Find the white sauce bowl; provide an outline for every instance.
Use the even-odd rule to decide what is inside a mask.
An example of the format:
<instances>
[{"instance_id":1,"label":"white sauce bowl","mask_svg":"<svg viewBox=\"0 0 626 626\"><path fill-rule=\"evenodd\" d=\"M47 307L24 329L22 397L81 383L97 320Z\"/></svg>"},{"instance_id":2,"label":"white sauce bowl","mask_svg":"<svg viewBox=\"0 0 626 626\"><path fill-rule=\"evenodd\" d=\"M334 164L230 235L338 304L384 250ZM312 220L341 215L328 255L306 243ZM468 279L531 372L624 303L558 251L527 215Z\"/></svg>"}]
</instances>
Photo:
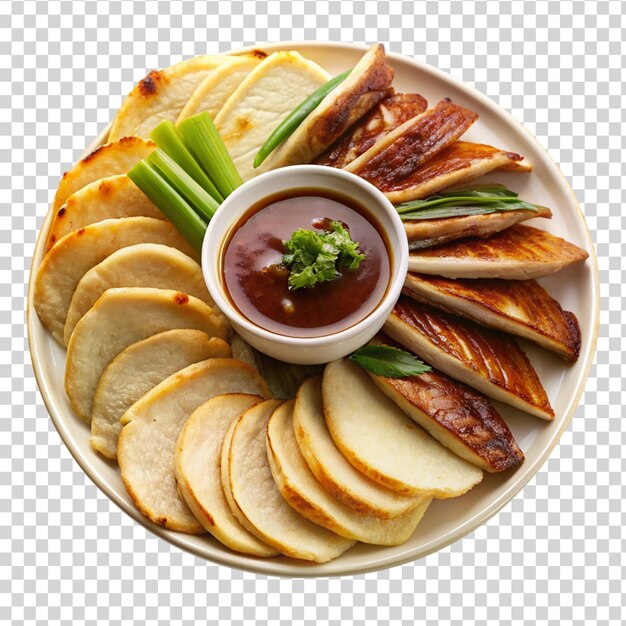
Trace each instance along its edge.
<instances>
[{"instance_id":1,"label":"white sauce bowl","mask_svg":"<svg viewBox=\"0 0 626 626\"><path fill-rule=\"evenodd\" d=\"M401 292L408 266L408 244L402 221L390 201L375 187L363 179L351 173L326 166L310 165L295 165L267 172L246 182L232 193L222 204L210 222L203 242L202 255L202 269L208 289L217 306L226 316L242 338L261 352L285 362L301 364L321 364L346 356L369 341L383 326ZM390 283L385 295L376 308L363 319L347 329L319 337L291 337L272 332L253 323L241 314L231 302L224 283L222 268L224 246L230 238L231 230L252 206L271 196L297 189L336 193L353 199L356 204L365 207L377 220L392 250Z\"/></svg>"}]
</instances>

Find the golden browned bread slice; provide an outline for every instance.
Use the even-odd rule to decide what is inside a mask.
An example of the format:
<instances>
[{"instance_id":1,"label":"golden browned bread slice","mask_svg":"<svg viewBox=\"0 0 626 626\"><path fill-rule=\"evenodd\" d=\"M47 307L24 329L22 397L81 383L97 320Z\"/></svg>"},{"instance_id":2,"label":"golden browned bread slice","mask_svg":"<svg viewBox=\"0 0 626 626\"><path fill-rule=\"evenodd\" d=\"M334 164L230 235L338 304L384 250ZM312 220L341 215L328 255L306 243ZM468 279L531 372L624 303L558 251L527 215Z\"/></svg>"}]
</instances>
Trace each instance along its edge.
<instances>
[{"instance_id":1,"label":"golden browned bread slice","mask_svg":"<svg viewBox=\"0 0 626 626\"><path fill-rule=\"evenodd\" d=\"M350 127L382 100L388 93L393 77L393 70L387 62L383 44L374 44L362 57L346 79L326 96L319 105L287 140L271 154L257 172L293 164L308 163L330 146Z\"/></svg>"},{"instance_id":2,"label":"golden browned bread slice","mask_svg":"<svg viewBox=\"0 0 626 626\"><path fill-rule=\"evenodd\" d=\"M99 147L81 160L69 170L65 172L59 184L52 206L52 212L56 215L68 198L78 190L95 181L118 174L125 174L139 161L147 157L156 147L154 143L137 137L122 137L119 141L112 141Z\"/></svg>"},{"instance_id":3,"label":"golden browned bread slice","mask_svg":"<svg viewBox=\"0 0 626 626\"><path fill-rule=\"evenodd\" d=\"M454 280L408 272L405 282L404 293L420 301L475 321L483 325L524 338L558 354L568 361L575 361L578 357L581 341L580 328L576 317L573 313L566 311L534 280L523 281L489 280Z\"/></svg>"},{"instance_id":4,"label":"golden browned bread slice","mask_svg":"<svg viewBox=\"0 0 626 626\"><path fill-rule=\"evenodd\" d=\"M355 544L354 540L347 539L311 522L294 510L282 496L275 483L271 471L267 454L266 435L268 420L276 408L281 404L281 400L267 400L250 408L231 424L224 437L221 454L221 479L226 499L233 513L245 528L261 540L287 556L315 562L325 562L337 557Z\"/></svg>"},{"instance_id":5,"label":"golden browned bread slice","mask_svg":"<svg viewBox=\"0 0 626 626\"><path fill-rule=\"evenodd\" d=\"M229 358L211 358L202 362L193 364L167 378L143 396L126 411L120 420L124 426L118 440L118 460L124 485L139 510L152 521L169 529L195 534L204 532L204 527L200 524L179 494L175 474L175 447L180 432L187 419L200 405L216 396L228 393L240 393L267 396L266 384L255 370L243 362Z\"/></svg>"},{"instance_id":6,"label":"golden browned bread slice","mask_svg":"<svg viewBox=\"0 0 626 626\"><path fill-rule=\"evenodd\" d=\"M382 519L376 516L360 514L350 507L333 497L314 476L299 450L294 434L293 421L293 401L288 401L276 409L270 418L267 429L267 449L270 466L276 485L287 502L304 517L342 536L371 544L382 545L400 545L410 537L421 520L431 501L429 497L420 499L418 505L406 513L392 519Z\"/></svg>"},{"instance_id":7,"label":"golden browned bread slice","mask_svg":"<svg viewBox=\"0 0 626 626\"><path fill-rule=\"evenodd\" d=\"M402 494L445 498L458 496L466 492L482 480L482 470L447 449L413 421L389 398L378 389L363 369L346 358L327 364L323 376L323 400L327 426L335 443L347 460L373 480Z\"/></svg>"},{"instance_id":8,"label":"golden browned bread slice","mask_svg":"<svg viewBox=\"0 0 626 626\"><path fill-rule=\"evenodd\" d=\"M359 175L373 184L386 194L404 188L406 181L415 171L439 152L459 138L476 120L478 115L471 111L453 103L449 98L445 98L432 108L410 119L389 133L356 159L347 165L345 169Z\"/></svg>"},{"instance_id":9,"label":"golden browned bread slice","mask_svg":"<svg viewBox=\"0 0 626 626\"><path fill-rule=\"evenodd\" d=\"M359 513L376 516L387 519L399 516L416 506L421 501L419 497L403 495L392 491L373 481L347 461L333 441L325 422L322 392L322 376L316 376L304 382L298 391L295 402L293 419L295 436L301 453L314 475L327 491L338 500Z\"/></svg>"},{"instance_id":10,"label":"golden browned bread slice","mask_svg":"<svg viewBox=\"0 0 626 626\"><path fill-rule=\"evenodd\" d=\"M228 334L228 325L222 314L200 300L181 292L149 288L115 288L107 290L77 324L69 342L65 370L65 389L73 409L82 420L90 421L93 397L99 380L106 367L119 353L130 345L155 334L176 328L188 328L200 330L209 335L225 340Z\"/></svg>"},{"instance_id":11,"label":"golden browned bread slice","mask_svg":"<svg viewBox=\"0 0 626 626\"><path fill-rule=\"evenodd\" d=\"M174 122L199 84L213 71L221 65L234 63L234 58L226 55L199 55L160 70L153 70L136 85L124 100L113 121L109 135L109 140L114 141L126 136L149 137L150 133L160 122L167 120Z\"/></svg>"},{"instance_id":12,"label":"golden browned bread slice","mask_svg":"<svg viewBox=\"0 0 626 626\"><path fill-rule=\"evenodd\" d=\"M130 179L126 174L117 174L100 179L86 185L71 195L57 212L54 217L50 228L46 248L46 252L60 239L67 234L93 223L108 219L137 216L144 216L159 219L166 219L160 211Z\"/></svg>"},{"instance_id":13,"label":"golden browned bread slice","mask_svg":"<svg viewBox=\"0 0 626 626\"><path fill-rule=\"evenodd\" d=\"M147 287L178 290L213 305L213 301L207 289L200 266L197 262L173 247L160 244L147 243L129 246L116 251L84 274L77 286L70 303L64 327L64 339L66 346L77 323L107 289L122 287Z\"/></svg>"},{"instance_id":14,"label":"golden browned bread slice","mask_svg":"<svg viewBox=\"0 0 626 626\"><path fill-rule=\"evenodd\" d=\"M266 58L267 54L258 49L252 52L233 57L232 62L221 65L208 75L192 94L177 119L176 124L192 116L205 111L214 119L227 100L246 77L260 62Z\"/></svg>"},{"instance_id":15,"label":"golden browned bread slice","mask_svg":"<svg viewBox=\"0 0 626 626\"><path fill-rule=\"evenodd\" d=\"M538 217L551 218L553 213L547 207L541 207L536 211L523 209L479 215L474 215L436 219L413 220L404 222L404 226L408 237L410 250L418 250L435 246L459 239L471 237L488 237L521 222Z\"/></svg>"},{"instance_id":16,"label":"golden browned bread slice","mask_svg":"<svg viewBox=\"0 0 626 626\"><path fill-rule=\"evenodd\" d=\"M392 338L439 370L495 399L549 421L554 418L554 413L541 382L527 357L512 338L505 334L487 329L469 320L454 316L402 296L396 304L384 327L385 332Z\"/></svg>"},{"instance_id":17,"label":"golden browned bread slice","mask_svg":"<svg viewBox=\"0 0 626 626\"><path fill-rule=\"evenodd\" d=\"M316 164L326 165L338 168L343 168L367 150L375 143L387 134L405 122L426 110L427 102L420 94L412 94L394 93L387 96L364 117L354 125L336 142L315 160Z\"/></svg>"},{"instance_id":18,"label":"golden browned bread slice","mask_svg":"<svg viewBox=\"0 0 626 626\"><path fill-rule=\"evenodd\" d=\"M171 375L189 365L214 357L231 357L230 346L223 340L194 329L173 329L152 336L132 344L117 355L104 371L97 385L93 400L90 443L91 447L110 459L117 460L117 440L122 427L120 419L127 409L151 389Z\"/></svg>"},{"instance_id":19,"label":"golden browned bread slice","mask_svg":"<svg viewBox=\"0 0 626 626\"><path fill-rule=\"evenodd\" d=\"M92 268L116 251L122 248L142 243L156 243L176 248L194 259L198 259L197 253L169 221L139 216L105 220L94 223L66 235L54 245L46 255L37 272L33 303L41 321L59 343L64 346L64 327L71 300L81 278Z\"/></svg>"},{"instance_id":20,"label":"golden browned bread slice","mask_svg":"<svg viewBox=\"0 0 626 626\"><path fill-rule=\"evenodd\" d=\"M404 179L402 185L387 193L387 197L395 204L429 196L447 187L474 180L494 170L510 168L513 163L518 171L529 171L533 168L524 161L524 157L516 153L503 150L488 145L461 141L456 141L439 152L435 156Z\"/></svg>"},{"instance_id":21,"label":"golden browned bread slice","mask_svg":"<svg viewBox=\"0 0 626 626\"><path fill-rule=\"evenodd\" d=\"M215 116L214 122L237 169L243 180L247 180L264 169L269 159L257 171L252 167L257 152L273 131L293 109L301 103L303 99L316 90L330 78L329 74L317 64L294 51L279 51L273 53L259 63L244 79L232 93Z\"/></svg>"},{"instance_id":22,"label":"golden browned bread slice","mask_svg":"<svg viewBox=\"0 0 626 626\"><path fill-rule=\"evenodd\" d=\"M486 239L474 238L453 242L431 249L411 252L409 259L409 271L444 276L450 278L500 278L514 280L522 280L541 277L552 274L572 264L586 259L589 255L586 251L550 233L527 225L517 224Z\"/></svg>"},{"instance_id":23,"label":"golden browned bread slice","mask_svg":"<svg viewBox=\"0 0 626 626\"><path fill-rule=\"evenodd\" d=\"M261 541L244 528L232 513L224 495L220 475L220 455L224 436L232 422L253 405L263 400L260 396L237 393L230 393L217 396L199 406L191 415L181 431L176 444L175 457L175 466L176 478L181 494L194 515L204 528L225 545L233 550L257 556L266 557L274 555L278 552Z\"/></svg>"}]
</instances>

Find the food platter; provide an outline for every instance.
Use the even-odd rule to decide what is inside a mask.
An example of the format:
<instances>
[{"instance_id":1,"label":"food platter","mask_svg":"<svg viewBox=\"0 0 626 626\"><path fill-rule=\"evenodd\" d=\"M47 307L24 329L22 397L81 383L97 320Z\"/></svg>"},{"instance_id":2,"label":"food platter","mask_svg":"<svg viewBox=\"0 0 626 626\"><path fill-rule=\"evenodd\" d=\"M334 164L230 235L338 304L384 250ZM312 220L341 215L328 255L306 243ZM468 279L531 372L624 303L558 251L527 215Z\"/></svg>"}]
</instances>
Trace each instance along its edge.
<instances>
[{"instance_id":1,"label":"food platter","mask_svg":"<svg viewBox=\"0 0 626 626\"><path fill-rule=\"evenodd\" d=\"M564 238L589 252L588 260L539 281L568 310L575 313L580 323L582 342L578 362L566 366L556 357L527 343L523 345L547 392L556 416L552 422L543 422L504 405L495 403L525 454L525 462L516 469L500 474L486 474L481 484L460 498L434 501L413 536L405 544L394 547L382 547L360 544L329 563L311 564L282 557L262 559L231 552L208 535L194 536L170 531L150 522L135 508L122 483L117 466L96 454L89 445L89 428L74 415L64 392L65 353L46 331L33 308L34 280L29 285L28 331L34 369L45 403L56 427L72 454L90 478L123 510L160 537L203 558L229 566L273 575L312 576L355 574L384 568L420 558L456 541L486 521L515 496L540 468L566 428L579 400L594 354L598 324L599 281L593 245L581 211L570 188L557 166L532 136L509 115L484 96L445 73L412 59L388 53L388 58L395 72L394 85L398 91L419 92L431 103L446 97L478 113L479 119L463 139L504 146L523 155L535 165L532 175L504 172L490 174L489 180L511 186L523 197L551 208L555 216L541 228ZM269 52L282 49L299 51L334 75L354 65L367 48L359 45L286 42L279 44L260 44L254 47ZM32 265L33 273L41 264L52 217L49 213L39 235ZM106 140L107 128L86 149L86 155Z\"/></svg>"}]
</instances>

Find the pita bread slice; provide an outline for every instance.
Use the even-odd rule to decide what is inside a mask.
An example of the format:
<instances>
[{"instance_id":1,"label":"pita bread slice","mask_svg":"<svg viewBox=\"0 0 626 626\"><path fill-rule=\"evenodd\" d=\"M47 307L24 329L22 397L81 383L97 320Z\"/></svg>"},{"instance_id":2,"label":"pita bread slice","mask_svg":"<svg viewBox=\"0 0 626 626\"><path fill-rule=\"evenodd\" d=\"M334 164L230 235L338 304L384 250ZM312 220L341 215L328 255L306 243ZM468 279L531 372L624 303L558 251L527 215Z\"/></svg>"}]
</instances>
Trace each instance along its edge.
<instances>
[{"instance_id":1,"label":"pita bread slice","mask_svg":"<svg viewBox=\"0 0 626 626\"><path fill-rule=\"evenodd\" d=\"M376 43L368 49L345 80L329 93L315 109L300 125L292 135L268 157L265 163L256 172L294 164L309 163L335 142L356 122L380 102L389 92L394 73L386 58L384 46ZM301 100L309 93L303 92Z\"/></svg>"},{"instance_id":2,"label":"pita bread slice","mask_svg":"<svg viewBox=\"0 0 626 626\"><path fill-rule=\"evenodd\" d=\"M414 508L420 502L420 498L396 493L369 479L346 460L334 443L325 422L322 395L322 379L320 375L305 381L301 386L296 396L293 418L293 429L300 453L317 479L329 494L358 513L387 519L399 516Z\"/></svg>"},{"instance_id":3,"label":"pita bread slice","mask_svg":"<svg viewBox=\"0 0 626 626\"><path fill-rule=\"evenodd\" d=\"M207 290L200 265L195 261L175 248L160 244L147 243L129 246L116 251L85 273L80 280L72 297L65 322L64 333L64 340L67 345L76 324L107 289L119 287L148 287L177 290L197 298L213 306L213 302Z\"/></svg>"},{"instance_id":4,"label":"pita bread slice","mask_svg":"<svg viewBox=\"0 0 626 626\"><path fill-rule=\"evenodd\" d=\"M103 178L118 174L125 174L139 161L147 157L156 147L153 142L136 137L124 137L117 141L109 139L109 143L102 145L81 160L71 169L63 174L52 205L52 211L55 216L71 195L88 184Z\"/></svg>"},{"instance_id":5,"label":"pita bread slice","mask_svg":"<svg viewBox=\"0 0 626 626\"><path fill-rule=\"evenodd\" d=\"M383 519L370 515L359 514L330 495L312 473L298 448L293 429L293 401L288 401L276 409L270 418L267 428L267 447L269 463L276 485L287 502L297 511L309 520L342 536L369 544L386 545L401 545L411 536L429 505L432 498L422 498L413 509L394 519Z\"/></svg>"},{"instance_id":6,"label":"pita bread slice","mask_svg":"<svg viewBox=\"0 0 626 626\"><path fill-rule=\"evenodd\" d=\"M151 389L172 374L192 364L214 357L231 357L230 346L221 339L209 336L200 330L186 329L173 329L152 336L132 344L120 352L105 369L99 381L94 394L91 427L90 446L104 456L113 460L117 459L117 441L121 428L120 418L129 407Z\"/></svg>"},{"instance_id":7,"label":"pita bread slice","mask_svg":"<svg viewBox=\"0 0 626 626\"><path fill-rule=\"evenodd\" d=\"M225 103L247 76L267 55L261 51L256 51L252 53L234 57L231 63L224 64L216 69L203 80L190 97L177 119L178 123L196 114L207 111L213 120Z\"/></svg>"},{"instance_id":8,"label":"pita bread slice","mask_svg":"<svg viewBox=\"0 0 626 626\"><path fill-rule=\"evenodd\" d=\"M421 304L406 296L401 296L387 320L384 329L385 333L428 363L455 379L463 382L488 396L543 419L554 420L554 412L539 378L528 358L512 337L506 334L492 331L469 320L447 314L437 309Z\"/></svg>"},{"instance_id":9,"label":"pita bread slice","mask_svg":"<svg viewBox=\"0 0 626 626\"><path fill-rule=\"evenodd\" d=\"M176 328L188 328L200 330L211 336L227 340L227 324L222 315L200 300L181 292L148 288L117 288L107 290L76 326L68 346L65 375L65 388L71 405L79 417L86 421L90 421L93 397L99 380L108 364L123 350L130 345L157 333Z\"/></svg>"},{"instance_id":10,"label":"pita bread slice","mask_svg":"<svg viewBox=\"0 0 626 626\"><path fill-rule=\"evenodd\" d=\"M258 150L281 121L310 94L329 79L330 75L317 64L292 51L279 51L270 55L253 69L228 99L214 119L216 125L241 177L246 181L264 168L253 169L253 162Z\"/></svg>"},{"instance_id":11,"label":"pita bread slice","mask_svg":"<svg viewBox=\"0 0 626 626\"><path fill-rule=\"evenodd\" d=\"M475 321L480 324L524 338L558 354L568 361L576 361L580 352L581 336L578 320L572 312L564 311L558 302L535 280L515 281L493 279L455 280L409 272L406 277L403 292L410 297L443 310Z\"/></svg>"},{"instance_id":12,"label":"pita bread slice","mask_svg":"<svg viewBox=\"0 0 626 626\"><path fill-rule=\"evenodd\" d=\"M179 495L176 483L174 458L177 439L186 421L196 408L213 397L226 393L244 393L265 396L267 392L265 383L253 368L235 359L213 358L189 366L164 380L131 406L122 417L123 428L118 441L118 460L124 485L138 509L152 521L169 529L194 534L203 533L204 529Z\"/></svg>"},{"instance_id":13,"label":"pita bread slice","mask_svg":"<svg viewBox=\"0 0 626 626\"><path fill-rule=\"evenodd\" d=\"M588 253L581 248L545 231L522 224L517 224L486 239L474 238L452 242L433 249L411 252L409 258L409 271L442 276L449 278L498 278L512 280L523 280L542 277L555 273L574 263L582 261L588 257Z\"/></svg>"},{"instance_id":14,"label":"pita bread slice","mask_svg":"<svg viewBox=\"0 0 626 626\"><path fill-rule=\"evenodd\" d=\"M275 409L281 404L281 400L268 400L252 407L232 423L225 436L221 456L221 479L227 501L233 513L246 528L264 542L287 556L315 562L326 562L339 556L355 543L309 521L293 509L284 499L276 486L270 469L266 446L266 432L268 420Z\"/></svg>"},{"instance_id":15,"label":"pita bread slice","mask_svg":"<svg viewBox=\"0 0 626 626\"><path fill-rule=\"evenodd\" d=\"M223 492L220 474L220 452L225 433L232 422L253 405L263 400L261 396L237 393L217 396L201 405L192 413L182 429L177 441L175 453L175 470L178 486L183 497L193 514L203 527L226 546L236 551L263 557L273 556L278 552L261 541L243 527L231 511Z\"/></svg>"},{"instance_id":16,"label":"pita bread slice","mask_svg":"<svg viewBox=\"0 0 626 626\"><path fill-rule=\"evenodd\" d=\"M221 65L232 63L233 57L222 55L201 55L186 60L161 70L153 70L135 86L125 99L113 121L109 135L109 141L114 141L126 136L135 136L149 138L150 132L161 122L167 120L175 122L186 103L200 83L213 71Z\"/></svg>"},{"instance_id":17,"label":"pita bread slice","mask_svg":"<svg viewBox=\"0 0 626 626\"><path fill-rule=\"evenodd\" d=\"M170 222L146 217L129 217L98 222L64 236L46 255L37 272L34 294L34 306L43 324L60 344L64 346L64 326L72 297L80 280L86 272L119 249L136 244L148 242L167 245L176 248L194 258L199 258L196 253Z\"/></svg>"},{"instance_id":18,"label":"pita bread slice","mask_svg":"<svg viewBox=\"0 0 626 626\"><path fill-rule=\"evenodd\" d=\"M444 447L414 422L391 400L378 389L363 369L345 358L326 365L323 377L323 399L327 426L335 443L347 460L372 479L400 493L447 498L462 495L482 480L482 471Z\"/></svg>"},{"instance_id":19,"label":"pita bread slice","mask_svg":"<svg viewBox=\"0 0 626 626\"><path fill-rule=\"evenodd\" d=\"M118 174L91 182L71 195L56 213L50 228L46 247L46 252L59 240L68 233L84 227L90 224L108 219L137 216L144 216L159 219L165 219L161 212L125 174Z\"/></svg>"}]
</instances>

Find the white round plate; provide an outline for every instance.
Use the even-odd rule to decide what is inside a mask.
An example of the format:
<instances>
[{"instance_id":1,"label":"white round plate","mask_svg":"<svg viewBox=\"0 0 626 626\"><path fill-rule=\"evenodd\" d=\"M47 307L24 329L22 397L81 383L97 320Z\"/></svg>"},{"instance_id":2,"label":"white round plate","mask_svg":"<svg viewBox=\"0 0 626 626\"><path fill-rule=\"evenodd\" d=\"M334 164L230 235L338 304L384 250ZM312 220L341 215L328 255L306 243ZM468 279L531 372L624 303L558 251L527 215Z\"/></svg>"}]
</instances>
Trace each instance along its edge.
<instances>
[{"instance_id":1,"label":"white round plate","mask_svg":"<svg viewBox=\"0 0 626 626\"><path fill-rule=\"evenodd\" d=\"M480 485L464 496L446 501L435 501L409 541L399 547L377 547L360 544L332 562L324 564L310 564L283 557L261 559L238 554L227 549L209 536L192 536L169 531L151 523L137 511L123 486L117 466L105 460L89 447L89 428L74 415L65 396L63 381L65 354L42 326L32 306L33 280L29 284L28 332L33 364L41 392L54 424L74 457L86 473L117 505L152 532L182 548L211 561L246 570L282 576L321 576L363 573L412 561L438 550L463 537L496 513L534 476L558 441L573 413L583 389L595 350L599 313L599 281L593 245L581 211L570 188L557 166L532 136L513 118L486 97L447 74L413 59L391 54L389 59L395 71L394 87L399 91L421 93L432 105L445 96L479 113L479 120L463 138L522 153L535 166L532 173L502 173L491 175L487 179L505 183L527 200L550 207L554 214L553 220L535 220L541 227L586 249L591 256L587 261L540 281L565 309L577 314L582 334L580 358L574 365L568 365L552 354L529 345L524 346L544 385L556 414L555 421L546 422L496 403L526 456L524 463L515 471L494 475L487 474ZM360 45L308 42L256 45L267 52L282 49L298 50L324 67L333 75L354 65L366 48ZM31 278L40 265L51 218L49 214L38 238L33 261ZM92 150L106 138L106 129L87 150Z\"/></svg>"}]
</instances>

